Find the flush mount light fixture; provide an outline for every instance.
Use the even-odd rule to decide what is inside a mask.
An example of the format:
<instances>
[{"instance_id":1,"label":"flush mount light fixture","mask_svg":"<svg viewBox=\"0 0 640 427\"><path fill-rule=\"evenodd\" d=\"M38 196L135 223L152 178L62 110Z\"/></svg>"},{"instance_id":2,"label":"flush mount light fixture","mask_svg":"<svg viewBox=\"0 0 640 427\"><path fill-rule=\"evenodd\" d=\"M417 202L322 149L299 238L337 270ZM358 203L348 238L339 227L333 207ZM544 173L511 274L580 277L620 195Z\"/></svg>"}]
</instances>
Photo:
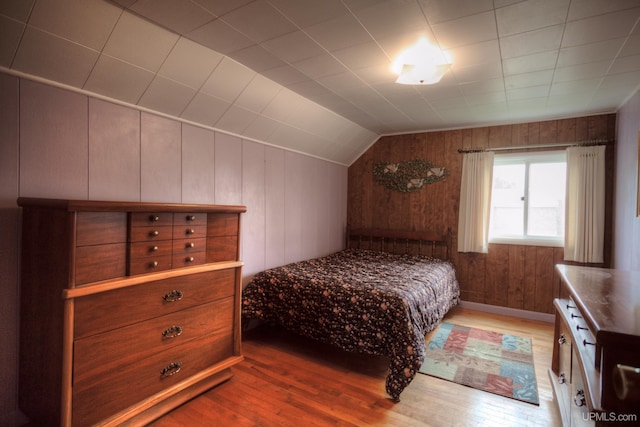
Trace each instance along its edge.
<instances>
[{"instance_id":1,"label":"flush mount light fixture","mask_svg":"<svg viewBox=\"0 0 640 427\"><path fill-rule=\"evenodd\" d=\"M393 71L398 75L396 82L400 84L423 85L433 84L440 81L449 68L450 62L446 54L444 53L436 46L423 37L419 39L417 43L403 51L397 57L392 66Z\"/></svg>"}]
</instances>

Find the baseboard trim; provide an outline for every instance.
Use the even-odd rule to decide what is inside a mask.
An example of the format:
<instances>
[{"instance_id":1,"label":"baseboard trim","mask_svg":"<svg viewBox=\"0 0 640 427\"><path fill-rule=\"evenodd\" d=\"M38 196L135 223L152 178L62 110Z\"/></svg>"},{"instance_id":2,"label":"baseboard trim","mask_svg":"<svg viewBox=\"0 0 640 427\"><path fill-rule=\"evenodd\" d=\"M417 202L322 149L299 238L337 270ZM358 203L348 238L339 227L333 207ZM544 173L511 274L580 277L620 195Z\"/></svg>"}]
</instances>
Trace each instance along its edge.
<instances>
[{"instance_id":1,"label":"baseboard trim","mask_svg":"<svg viewBox=\"0 0 640 427\"><path fill-rule=\"evenodd\" d=\"M555 323L555 315L553 314L536 312L512 308L465 301L460 301L460 307L463 308L496 314L522 318L550 323Z\"/></svg>"}]
</instances>

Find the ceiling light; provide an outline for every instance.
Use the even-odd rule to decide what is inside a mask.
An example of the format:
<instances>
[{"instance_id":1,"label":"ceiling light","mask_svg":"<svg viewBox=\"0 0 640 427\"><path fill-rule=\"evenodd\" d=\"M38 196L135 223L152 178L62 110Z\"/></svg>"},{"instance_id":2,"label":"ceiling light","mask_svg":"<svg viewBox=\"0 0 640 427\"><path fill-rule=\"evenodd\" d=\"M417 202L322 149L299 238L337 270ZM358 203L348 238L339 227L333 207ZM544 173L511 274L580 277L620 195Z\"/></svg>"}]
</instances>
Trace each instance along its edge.
<instances>
[{"instance_id":1,"label":"ceiling light","mask_svg":"<svg viewBox=\"0 0 640 427\"><path fill-rule=\"evenodd\" d=\"M448 57L436 46L430 43L427 39L423 37L414 45L401 52L393 63L392 67L394 71L398 76L396 83L417 85L426 84L433 84L439 82L447 71L450 65Z\"/></svg>"}]
</instances>

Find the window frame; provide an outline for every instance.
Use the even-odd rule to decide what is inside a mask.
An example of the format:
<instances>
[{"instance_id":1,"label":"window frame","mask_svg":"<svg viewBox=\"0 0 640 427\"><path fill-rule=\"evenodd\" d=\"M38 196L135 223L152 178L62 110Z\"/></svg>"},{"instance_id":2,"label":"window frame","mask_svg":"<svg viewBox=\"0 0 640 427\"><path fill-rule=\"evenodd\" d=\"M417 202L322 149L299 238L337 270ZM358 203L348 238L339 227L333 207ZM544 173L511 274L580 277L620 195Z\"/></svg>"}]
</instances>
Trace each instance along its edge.
<instances>
[{"instance_id":1,"label":"window frame","mask_svg":"<svg viewBox=\"0 0 640 427\"><path fill-rule=\"evenodd\" d=\"M512 153L494 153L494 166L499 165L519 164L525 163L525 179L523 214L523 232L524 236L519 236L509 237L505 236L495 237L491 235L491 218L490 222L488 242L491 244L507 244L533 246L564 247L564 230L561 237L553 237L535 236L529 237L526 233L528 222L529 184L529 168L531 163L566 163L566 150L549 150L545 151ZM491 209L493 211L493 196L492 194ZM566 200L566 189L565 191L565 202Z\"/></svg>"}]
</instances>

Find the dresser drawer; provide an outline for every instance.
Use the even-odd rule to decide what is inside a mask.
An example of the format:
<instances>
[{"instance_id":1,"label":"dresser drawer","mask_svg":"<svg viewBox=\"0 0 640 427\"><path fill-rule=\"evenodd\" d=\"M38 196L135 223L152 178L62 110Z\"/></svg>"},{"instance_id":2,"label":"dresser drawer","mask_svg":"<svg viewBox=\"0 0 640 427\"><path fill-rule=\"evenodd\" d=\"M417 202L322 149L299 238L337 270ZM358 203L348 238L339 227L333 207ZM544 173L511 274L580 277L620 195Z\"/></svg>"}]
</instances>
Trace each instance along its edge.
<instances>
[{"instance_id":1,"label":"dresser drawer","mask_svg":"<svg viewBox=\"0 0 640 427\"><path fill-rule=\"evenodd\" d=\"M74 384L89 383L120 369L125 366L147 358L154 354L203 337L212 333L224 333L232 323L234 311L234 298L228 297L220 300L197 306L103 333L76 340L74 344Z\"/></svg>"},{"instance_id":2,"label":"dresser drawer","mask_svg":"<svg viewBox=\"0 0 640 427\"><path fill-rule=\"evenodd\" d=\"M174 240L173 243L173 261L172 259L173 268L185 267L203 264L206 262L206 238L200 239L188 239Z\"/></svg>"},{"instance_id":3,"label":"dresser drawer","mask_svg":"<svg viewBox=\"0 0 640 427\"><path fill-rule=\"evenodd\" d=\"M179 239L194 238L192 239L201 238L206 238L206 225L199 226L181 225L174 225L173 230L173 239Z\"/></svg>"},{"instance_id":4,"label":"dresser drawer","mask_svg":"<svg viewBox=\"0 0 640 427\"><path fill-rule=\"evenodd\" d=\"M207 213L174 213L173 222L174 225L179 226L183 225L186 226L206 226L207 222Z\"/></svg>"},{"instance_id":5,"label":"dresser drawer","mask_svg":"<svg viewBox=\"0 0 640 427\"><path fill-rule=\"evenodd\" d=\"M172 268L178 268L206 264L206 252L194 252L190 254L173 254L172 263Z\"/></svg>"},{"instance_id":6,"label":"dresser drawer","mask_svg":"<svg viewBox=\"0 0 640 427\"><path fill-rule=\"evenodd\" d=\"M172 255L172 242L168 240L164 241L148 242L149 241L129 243L129 257L132 259L142 258L154 256Z\"/></svg>"},{"instance_id":7,"label":"dresser drawer","mask_svg":"<svg viewBox=\"0 0 640 427\"><path fill-rule=\"evenodd\" d=\"M148 282L142 284L81 297L75 299L74 335L76 339L103 332L177 311L222 298L234 295L235 291L235 268L221 270L217 270Z\"/></svg>"},{"instance_id":8,"label":"dresser drawer","mask_svg":"<svg viewBox=\"0 0 640 427\"><path fill-rule=\"evenodd\" d=\"M73 388L72 425L77 426L91 425L105 418L168 388L233 355L233 332L230 324L224 329L201 338L150 356L130 364L123 364L116 368L96 377L92 377L91 381L75 382Z\"/></svg>"},{"instance_id":9,"label":"dresser drawer","mask_svg":"<svg viewBox=\"0 0 640 427\"><path fill-rule=\"evenodd\" d=\"M126 233L127 227L126 214L122 212L78 212L76 218L76 246L86 246L126 242Z\"/></svg>"},{"instance_id":10,"label":"dresser drawer","mask_svg":"<svg viewBox=\"0 0 640 427\"><path fill-rule=\"evenodd\" d=\"M153 242L165 240L171 240L173 235L173 227L169 225L170 226L158 225L160 226L144 227L131 227L129 234L129 242Z\"/></svg>"},{"instance_id":11,"label":"dresser drawer","mask_svg":"<svg viewBox=\"0 0 640 427\"><path fill-rule=\"evenodd\" d=\"M125 276L126 272L126 243L114 243L89 246L81 246L76 248L75 259L75 285L81 285L92 282L116 278Z\"/></svg>"},{"instance_id":12,"label":"dresser drawer","mask_svg":"<svg viewBox=\"0 0 640 427\"><path fill-rule=\"evenodd\" d=\"M217 214L209 214L207 221L207 236L234 236L238 234L239 228L239 217L234 214L224 214L221 213Z\"/></svg>"},{"instance_id":13,"label":"dresser drawer","mask_svg":"<svg viewBox=\"0 0 640 427\"><path fill-rule=\"evenodd\" d=\"M128 275L136 275L157 272L172 269L172 254L167 255L156 256L134 259L129 259Z\"/></svg>"},{"instance_id":14,"label":"dresser drawer","mask_svg":"<svg viewBox=\"0 0 640 427\"><path fill-rule=\"evenodd\" d=\"M74 283L78 285L120 277L126 274L126 244L126 217L126 213L116 212L79 212L76 216L76 253L74 277Z\"/></svg>"},{"instance_id":15,"label":"dresser drawer","mask_svg":"<svg viewBox=\"0 0 640 427\"><path fill-rule=\"evenodd\" d=\"M204 252L206 249L206 238L194 238L192 239L182 239L173 241L173 246L172 253L176 255L188 255L192 253L200 252Z\"/></svg>"},{"instance_id":16,"label":"dresser drawer","mask_svg":"<svg viewBox=\"0 0 640 427\"><path fill-rule=\"evenodd\" d=\"M236 236L210 237L207 238L207 262L211 262L232 261L237 259L238 255L238 240Z\"/></svg>"},{"instance_id":17,"label":"dresser drawer","mask_svg":"<svg viewBox=\"0 0 640 427\"><path fill-rule=\"evenodd\" d=\"M134 228L136 227L159 226L171 226L173 223L173 213L163 212L158 213L150 212L135 212L130 214L130 227Z\"/></svg>"}]
</instances>

